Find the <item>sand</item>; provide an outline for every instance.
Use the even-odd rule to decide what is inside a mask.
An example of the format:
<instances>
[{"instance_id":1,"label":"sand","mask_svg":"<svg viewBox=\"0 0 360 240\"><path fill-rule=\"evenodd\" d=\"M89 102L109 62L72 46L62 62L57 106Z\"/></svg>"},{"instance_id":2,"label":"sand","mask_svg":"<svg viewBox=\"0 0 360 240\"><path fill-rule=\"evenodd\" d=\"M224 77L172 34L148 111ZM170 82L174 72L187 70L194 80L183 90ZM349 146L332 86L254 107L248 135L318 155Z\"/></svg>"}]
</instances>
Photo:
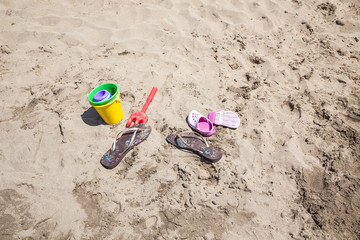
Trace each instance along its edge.
<instances>
[{"instance_id":1,"label":"sand","mask_svg":"<svg viewBox=\"0 0 360 240\"><path fill-rule=\"evenodd\" d=\"M358 0L311 1L307 0L221 1L77 1L73 0L55 1L0 1L0 69L1 73L0 138L0 239L360 239L360 42L360 4ZM222 149L224 154L219 162L211 164L202 161L197 155L179 150L165 141L167 134L177 131L190 131L185 119L193 108L204 115L215 110L222 109L237 112L242 122L237 130L216 126L216 133L207 139L209 143ZM152 132L148 139L130 152L116 168L108 171L98 163L118 132L124 130L126 121L132 112L140 111L153 85L159 89L147 112ZM107 125L89 104L86 96L94 87L107 82L114 82L120 87L124 119L117 125Z\"/></svg>"}]
</instances>

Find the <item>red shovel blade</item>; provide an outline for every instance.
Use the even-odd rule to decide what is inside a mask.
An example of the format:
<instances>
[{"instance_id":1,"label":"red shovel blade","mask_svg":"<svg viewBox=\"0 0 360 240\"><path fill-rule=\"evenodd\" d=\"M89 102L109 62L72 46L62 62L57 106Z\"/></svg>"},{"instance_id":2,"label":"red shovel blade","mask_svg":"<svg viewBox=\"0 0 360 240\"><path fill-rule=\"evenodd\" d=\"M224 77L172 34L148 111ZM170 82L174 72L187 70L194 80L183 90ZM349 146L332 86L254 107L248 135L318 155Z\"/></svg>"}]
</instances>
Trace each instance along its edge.
<instances>
[{"instance_id":1,"label":"red shovel blade","mask_svg":"<svg viewBox=\"0 0 360 240\"><path fill-rule=\"evenodd\" d=\"M144 124L148 122L148 117L146 113L140 112L134 112L134 114L133 112L127 122L127 125L125 126L130 127L132 123L133 121L135 126L136 125L142 123Z\"/></svg>"},{"instance_id":2,"label":"red shovel blade","mask_svg":"<svg viewBox=\"0 0 360 240\"><path fill-rule=\"evenodd\" d=\"M146 113L145 113L149 105L153 99L157 90L157 87L153 87L151 92L148 97L146 102L141 112L136 112L131 114L130 118L128 119L126 127L130 127L132 123L133 121L135 126L136 125L140 123L144 123L143 124L147 123L148 119L148 117Z\"/></svg>"}]
</instances>

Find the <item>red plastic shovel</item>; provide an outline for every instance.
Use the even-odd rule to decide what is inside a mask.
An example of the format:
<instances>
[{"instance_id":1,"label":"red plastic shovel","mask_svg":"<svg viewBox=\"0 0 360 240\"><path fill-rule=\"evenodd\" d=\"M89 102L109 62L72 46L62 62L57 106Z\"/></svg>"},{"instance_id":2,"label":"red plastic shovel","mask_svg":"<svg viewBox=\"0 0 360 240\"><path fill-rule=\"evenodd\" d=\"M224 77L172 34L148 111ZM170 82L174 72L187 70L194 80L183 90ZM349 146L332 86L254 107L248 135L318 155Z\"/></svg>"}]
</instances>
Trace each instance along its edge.
<instances>
[{"instance_id":1,"label":"red plastic shovel","mask_svg":"<svg viewBox=\"0 0 360 240\"><path fill-rule=\"evenodd\" d=\"M149 105L153 99L157 90L157 87L153 87L150 94L147 99L147 100L145 104L140 112L136 112L132 113L130 117L127 122L127 125L125 126L130 127L131 125L133 121L135 126L136 125L140 123L146 124L148 120L148 115L147 117L146 111Z\"/></svg>"}]
</instances>

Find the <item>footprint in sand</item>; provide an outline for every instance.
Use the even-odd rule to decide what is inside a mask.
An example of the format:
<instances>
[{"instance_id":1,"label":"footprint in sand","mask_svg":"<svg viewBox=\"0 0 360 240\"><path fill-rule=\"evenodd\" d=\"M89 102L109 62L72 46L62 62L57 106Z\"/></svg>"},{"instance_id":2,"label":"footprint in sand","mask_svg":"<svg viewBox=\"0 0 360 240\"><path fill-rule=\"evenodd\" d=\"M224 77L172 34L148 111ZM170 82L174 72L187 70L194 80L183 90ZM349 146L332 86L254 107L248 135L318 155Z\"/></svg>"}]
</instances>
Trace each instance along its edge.
<instances>
[{"instance_id":1,"label":"footprint in sand","mask_svg":"<svg viewBox=\"0 0 360 240\"><path fill-rule=\"evenodd\" d=\"M37 18L35 20L44 26L54 26L73 27L80 27L83 23L84 22L80 19L74 18L63 18L55 16L48 15L43 17Z\"/></svg>"}]
</instances>

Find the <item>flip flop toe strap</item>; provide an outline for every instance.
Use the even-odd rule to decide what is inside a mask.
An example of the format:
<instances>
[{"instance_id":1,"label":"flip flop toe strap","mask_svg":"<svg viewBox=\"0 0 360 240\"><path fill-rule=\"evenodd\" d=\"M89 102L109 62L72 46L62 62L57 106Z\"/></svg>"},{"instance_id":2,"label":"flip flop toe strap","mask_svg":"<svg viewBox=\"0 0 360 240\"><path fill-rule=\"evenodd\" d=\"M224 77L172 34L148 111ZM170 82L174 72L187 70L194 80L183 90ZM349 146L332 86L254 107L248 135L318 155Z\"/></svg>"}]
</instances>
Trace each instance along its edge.
<instances>
[{"instance_id":1,"label":"flip flop toe strap","mask_svg":"<svg viewBox=\"0 0 360 240\"><path fill-rule=\"evenodd\" d=\"M214 147L209 145L207 141L199 134L195 132L183 132L175 135L179 139L176 143L181 147L185 149L195 151L199 153L201 155L207 158L213 158L217 155L219 151L218 149ZM187 139L185 135L192 137L198 140L199 141L192 141ZM201 140L202 144L200 142Z\"/></svg>"},{"instance_id":2,"label":"flip flop toe strap","mask_svg":"<svg viewBox=\"0 0 360 240\"><path fill-rule=\"evenodd\" d=\"M150 132L148 131L152 128L147 127L143 128L136 127L132 127L118 133L114 140L112 145L111 150L114 151L116 150L116 143L119 138L126 133L132 132L132 131L134 132L130 140L125 141L125 145L129 148L140 143L141 142L148 136Z\"/></svg>"},{"instance_id":3,"label":"flip flop toe strap","mask_svg":"<svg viewBox=\"0 0 360 240\"><path fill-rule=\"evenodd\" d=\"M183 135L186 135L192 137L196 137L196 139L200 140L207 146L205 147L210 147L210 146L207 142L199 133L195 132L185 131L187 132L182 132L175 135L187 146L190 147L184 139L183 136L186 137Z\"/></svg>"},{"instance_id":4,"label":"flip flop toe strap","mask_svg":"<svg viewBox=\"0 0 360 240\"><path fill-rule=\"evenodd\" d=\"M140 129L136 127L135 127L133 128L132 128L119 132L116 136L113 142L111 149L113 151L115 151L116 147L116 143L118 138L122 136L124 134L128 132L134 131L134 132L130 141L129 140L129 144L125 144L129 147L130 147L134 140L137 132Z\"/></svg>"}]
</instances>

